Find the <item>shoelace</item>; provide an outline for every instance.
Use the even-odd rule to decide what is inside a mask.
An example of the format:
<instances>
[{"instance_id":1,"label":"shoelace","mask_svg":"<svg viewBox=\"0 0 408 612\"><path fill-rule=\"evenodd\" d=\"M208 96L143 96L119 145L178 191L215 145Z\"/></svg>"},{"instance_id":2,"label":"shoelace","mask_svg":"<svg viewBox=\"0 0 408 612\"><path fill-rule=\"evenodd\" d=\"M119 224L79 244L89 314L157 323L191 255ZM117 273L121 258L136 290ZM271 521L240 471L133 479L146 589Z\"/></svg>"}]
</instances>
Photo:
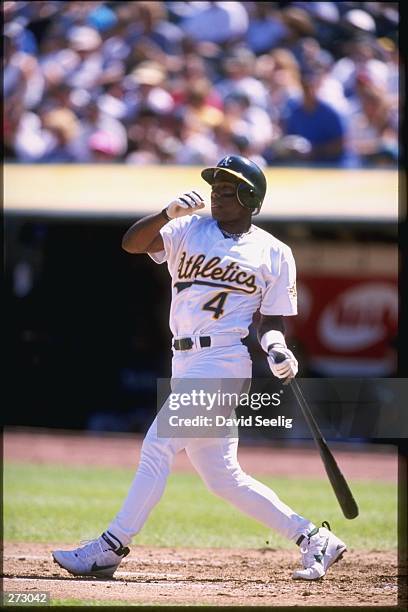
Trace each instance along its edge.
<instances>
[{"instance_id":1,"label":"shoelace","mask_svg":"<svg viewBox=\"0 0 408 612\"><path fill-rule=\"evenodd\" d=\"M80 541L81 548L79 548L77 554L81 557L86 558L95 554L96 553L105 552L111 549L108 548L104 549L100 540L100 538L97 538L89 540L84 540Z\"/></svg>"},{"instance_id":2,"label":"shoelace","mask_svg":"<svg viewBox=\"0 0 408 612\"><path fill-rule=\"evenodd\" d=\"M318 561L317 557L322 557L322 547L325 541L325 537L320 535L318 532L307 538L300 546L300 550L302 554L302 558L303 564L305 568L311 567L314 563Z\"/></svg>"}]
</instances>

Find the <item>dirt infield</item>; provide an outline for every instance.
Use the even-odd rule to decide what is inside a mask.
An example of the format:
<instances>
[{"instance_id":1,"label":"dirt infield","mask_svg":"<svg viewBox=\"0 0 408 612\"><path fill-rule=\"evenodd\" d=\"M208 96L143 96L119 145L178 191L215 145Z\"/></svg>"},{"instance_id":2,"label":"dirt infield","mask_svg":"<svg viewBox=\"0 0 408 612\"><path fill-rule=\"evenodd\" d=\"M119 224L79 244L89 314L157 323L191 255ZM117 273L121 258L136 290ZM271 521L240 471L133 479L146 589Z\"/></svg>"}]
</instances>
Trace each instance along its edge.
<instances>
[{"instance_id":1,"label":"dirt infield","mask_svg":"<svg viewBox=\"0 0 408 612\"><path fill-rule=\"evenodd\" d=\"M194 549L133 548L131 553L122 563L113 580L100 580L72 577L52 562L50 552L57 545L29 544L14 544L5 546L4 568L5 572L4 591L49 592L52 599L80 598L86 600L119 600L142 604L187 605L204 604L220 606L280 606L295 605L299 606L370 605L376 606L397 605L397 574L396 555L388 552L373 552L369 554L354 552L347 553L342 561L335 565L323 580L311 583L293 581L290 576L299 561L298 551Z\"/></svg>"},{"instance_id":2,"label":"dirt infield","mask_svg":"<svg viewBox=\"0 0 408 612\"><path fill-rule=\"evenodd\" d=\"M112 467L136 468L139 459L142 440L140 435L113 434L105 435L85 434L57 431L20 431L6 430L4 434L4 455L5 459L35 463L56 463L76 465L88 465ZM243 469L251 474L282 476L326 477L323 466L317 451L313 448L258 446L248 446L240 445L238 453L239 460ZM346 477L352 479L370 479L397 482L397 455L395 447L377 447L371 444L369 452L364 445L349 445L347 450L335 444L330 444ZM176 457L173 467L173 471L192 472L193 468L183 450Z\"/></svg>"},{"instance_id":3,"label":"dirt infield","mask_svg":"<svg viewBox=\"0 0 408 612\"><path fill-rule=\"evenodd\" d=\"M386 552L349 550L341 562L337 563L323 580L311 583L293 581L290 574L299 564L298 550L285 551L268 549L248 550L151 548L135 546L111 581L72 577L52 562L51 551L56 548L73 548L71 542L42 544L4 543L4 591L50 592L51 599L118 600L137 604L239 606L375 606L380 607L397 605L397 551ZM55 432L6 431L4 437L4 456L6 460L38 462L136 467L142 442L138 436L97 436ZM239 454L241 466L250 473L284 475L324 476L324 472L315 449L242 448ZM397 482L397 458L394 452L351 452L340 448L335 454L348 478L371 478ZM184 453L179 453L174 470L190 471L191 467Z\"/></svg>"}]
</instances>

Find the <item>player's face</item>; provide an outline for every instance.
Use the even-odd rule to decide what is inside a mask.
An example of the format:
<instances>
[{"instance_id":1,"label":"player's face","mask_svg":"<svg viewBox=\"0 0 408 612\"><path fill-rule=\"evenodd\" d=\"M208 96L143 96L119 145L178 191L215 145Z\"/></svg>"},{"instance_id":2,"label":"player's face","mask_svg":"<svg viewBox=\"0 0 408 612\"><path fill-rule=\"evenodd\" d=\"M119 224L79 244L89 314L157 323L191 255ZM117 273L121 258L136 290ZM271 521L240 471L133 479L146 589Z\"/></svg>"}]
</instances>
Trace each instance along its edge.
<instances>
[{"instance_id":1,"label":"player's face","mask_svg":"<svg viewBox=\"0 0 408 612\"><path fill-rule=\"evenodd\" d=\"M248 211L240 205L236 196L237 184L229 181L219 179L213 183L211 191L211 212L214 220L227 222L242 219L246 219L248 215Z\"/></svg>"}]
</instances>

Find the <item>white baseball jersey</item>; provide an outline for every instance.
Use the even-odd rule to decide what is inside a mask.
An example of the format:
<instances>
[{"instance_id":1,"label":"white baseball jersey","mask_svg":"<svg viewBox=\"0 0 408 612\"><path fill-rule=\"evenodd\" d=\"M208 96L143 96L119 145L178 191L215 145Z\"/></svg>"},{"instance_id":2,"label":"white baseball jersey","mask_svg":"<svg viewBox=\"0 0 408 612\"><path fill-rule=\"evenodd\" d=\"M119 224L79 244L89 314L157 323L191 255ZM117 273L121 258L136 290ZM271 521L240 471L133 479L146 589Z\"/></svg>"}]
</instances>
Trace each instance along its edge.
<instances>
[{"instance_id":1,"label":"white baseball jersey","mask_svg":"<svg viewBox=\"0 0 408 612\"><path fill-rule=\"evenodd\" d=\"M239 334L242 338L248 335L248 328L256 311L260 309L261 315L297 315L296 280L296 271L294 259L290 248L267 232L253 225L248 232L237 240L225 237L214 219L194 214L174 219L160 229L164 244L164 250L149 255L157 263L167 262L172 281L172 298L170 314L170 330L175 337L185 336L221 334Z\"/></svg>"}]
</instances>

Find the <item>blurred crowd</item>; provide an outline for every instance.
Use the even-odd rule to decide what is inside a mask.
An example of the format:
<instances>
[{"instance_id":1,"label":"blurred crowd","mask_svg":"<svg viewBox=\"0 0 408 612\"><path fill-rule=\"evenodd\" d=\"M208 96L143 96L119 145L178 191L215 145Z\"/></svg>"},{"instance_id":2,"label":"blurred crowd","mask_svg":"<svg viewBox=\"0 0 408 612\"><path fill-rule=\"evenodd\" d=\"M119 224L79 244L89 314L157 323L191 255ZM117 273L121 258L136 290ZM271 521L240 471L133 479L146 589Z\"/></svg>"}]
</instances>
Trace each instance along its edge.
<instances>
[{"instance_id":1,"label":"blurred crowd","mask_svg":"<svg viewBox=\"0 0 408 612\"><path fill-rule=\"evenodd\" d=\"M63 163L192 164L201 165L214 164L227 153L243 154L266 166L310 163L348 167L396 167L398 159L398 91L399 87L398 2L284 2L38 1L7 1L3 3L4 25L4 148L6 161L29 163Z\"/></svg>"}]
</instances>

